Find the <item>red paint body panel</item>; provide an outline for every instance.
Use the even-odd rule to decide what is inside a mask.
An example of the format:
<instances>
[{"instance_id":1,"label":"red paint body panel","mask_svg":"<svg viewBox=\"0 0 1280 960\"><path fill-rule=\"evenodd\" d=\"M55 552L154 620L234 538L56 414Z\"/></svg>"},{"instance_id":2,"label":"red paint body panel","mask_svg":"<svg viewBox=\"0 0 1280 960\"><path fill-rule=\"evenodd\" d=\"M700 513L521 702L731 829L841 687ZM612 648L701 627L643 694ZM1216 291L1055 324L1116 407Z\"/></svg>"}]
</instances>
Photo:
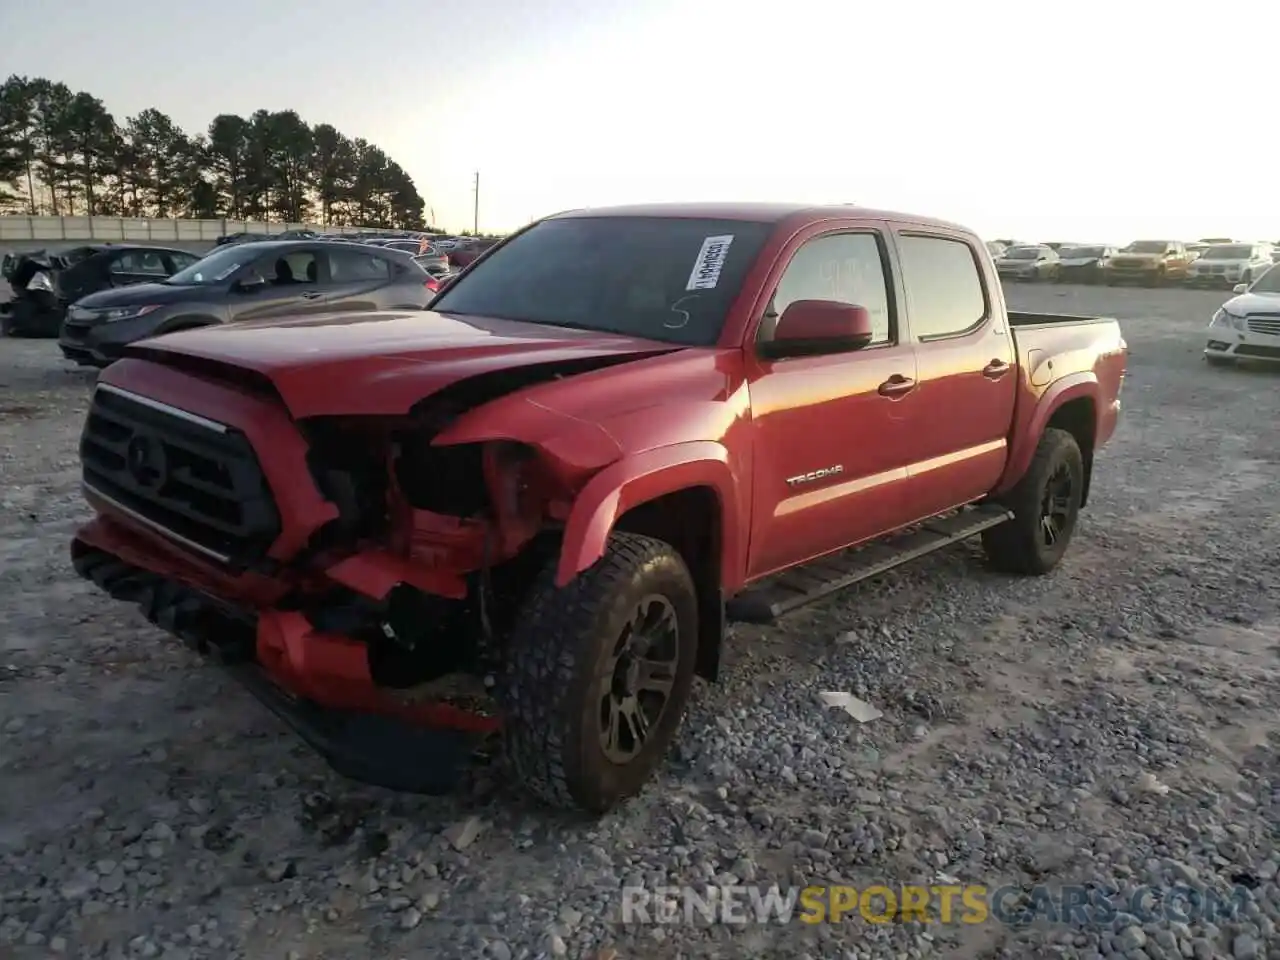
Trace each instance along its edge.
<instances>
[{"instance_id":1,"label":"red paint body panel","mask_svg":"<svg viewBox=\"0 0 1280 960\"><path fill-rule=\"evenodd\" d=\"M334 314L282 321L211 326L147 341L134 352L163 362L165 355L175 353L254 372L269 379L295 418L328 415L393 415L406 413L414 403L450 385L477 375L541 363L667 351L670 345L618 335L475 317L463 318L425 312Z\"/></svg>"},{"instance_id":2,"label":"red paint body panel","mask_svg":"<svg viewBox=\"0 0 1280 960\"><path fill-rule=\"evenodd\" d=\"M1056 410L1079 400L1090 404L1095 449L1115 432L1126 347L1114 320L1010 325L996 272L979 237L953 224L849 207L694 204L570 212L559 216L670 216L764 221L775 227L735 295L715 346L688 347L618 335L427 312L320 317L189 331L144 343L104 373L102 381L241 430L257 452L282 517L283 532L270 550L279 572L230 576L103 503L78 537L129 562L259 611L259 657L280 685L323 703L385 709L354 641L319 633L279 605L283 594L339 585L377 601L399 582L445 598L466 595L465 574L516 554L542 523L564 523L556 579L561 586L601 557L616 521L628 510L664 494L705 486L718 508L720 585L726 596L775 571L872 538L1017 483ZM484 479L497 503L497 519L448 517L410 508L395 484L388 495L393 527L385 542L362 544L341 557L297 559L316 532L338 514L310 474L298 421L320 416L374 416L413 426L406 416L444 389L476 377L543 364L614 359L626 362L524 385L468 408L431 437L434 447L487 443ZM844 353L767 361L753 347L760 319L792 254L811 238L847 230L876 233L882 240L898 324L898 342ZM986 320L961 335L925 341L915 335L898 250L903 231L960 240L973 248L989 300ZM241 369L272 386L279 399L238 388L218 374ZM494 452L503 441L522 445L534 455L533 467L513 467Z\"/></svg>"}]
</instances>

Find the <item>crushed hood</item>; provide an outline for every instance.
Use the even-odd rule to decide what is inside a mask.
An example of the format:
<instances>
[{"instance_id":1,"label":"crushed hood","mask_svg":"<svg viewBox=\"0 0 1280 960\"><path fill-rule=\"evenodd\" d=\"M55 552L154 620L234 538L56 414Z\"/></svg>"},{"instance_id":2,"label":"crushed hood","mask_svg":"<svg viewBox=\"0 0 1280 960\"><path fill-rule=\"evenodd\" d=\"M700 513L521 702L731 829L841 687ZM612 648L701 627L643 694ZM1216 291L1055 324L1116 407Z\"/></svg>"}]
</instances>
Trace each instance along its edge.
<instances>
[{"instance_id":1,"label":"crushed hood","mask_svg":"<svg viewBox=\"0 0 1280 960\"><path fill-rule=\"evenodd\" d=\"M203 369L216 378L219 369L249 371L270 382L295 418L330 415L392 415L406 413L417 402L454 383L485 374L546 364L551 379L559 365L578 372L594 358L602 362L657 355L681 349L669 344L616 334L469 316L414 311L324 315L295 319L231 324L185 331L141 342L127 350L127 355L194 370Z\"/></svg>"}]
</instances>

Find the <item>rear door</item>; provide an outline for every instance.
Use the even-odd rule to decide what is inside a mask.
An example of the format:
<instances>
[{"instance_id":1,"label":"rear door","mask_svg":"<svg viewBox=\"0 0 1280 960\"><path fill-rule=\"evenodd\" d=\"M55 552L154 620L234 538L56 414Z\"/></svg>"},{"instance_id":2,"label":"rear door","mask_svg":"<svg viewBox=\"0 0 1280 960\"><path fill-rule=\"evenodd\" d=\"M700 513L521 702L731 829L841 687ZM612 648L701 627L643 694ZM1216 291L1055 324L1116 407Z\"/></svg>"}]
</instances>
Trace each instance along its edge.
<instances>
[{"instance_id":1,"label":"rear door","mask_svg":"<svg viewBox=\"0 0 1280 960\"><path fill-rule=\"evenodd\" d=\"M407 254L403 258L383 255L374 251L334 248L327 251L329 288L326 292L327 308L333 310L357 312L423 306L431 296L425 285L430 277L410 260Z\"/></svg>"},{"instance_id":2,"label":"rear door","mask_svg":"<svg viewBox=\"0 0 1280 960\"><path fill-rule=\"evenodd\" d=\"M1000 284L977 249L979 241L960 232L902 227L895 230L910 327L914 338L918 385L917 409L913 424L916 457L909 467L908 495L915 521L982 497L995 486L1004 469L1017 387L1016 355L1012 336L1007 327Z\"/></svg>"}]
</instances>

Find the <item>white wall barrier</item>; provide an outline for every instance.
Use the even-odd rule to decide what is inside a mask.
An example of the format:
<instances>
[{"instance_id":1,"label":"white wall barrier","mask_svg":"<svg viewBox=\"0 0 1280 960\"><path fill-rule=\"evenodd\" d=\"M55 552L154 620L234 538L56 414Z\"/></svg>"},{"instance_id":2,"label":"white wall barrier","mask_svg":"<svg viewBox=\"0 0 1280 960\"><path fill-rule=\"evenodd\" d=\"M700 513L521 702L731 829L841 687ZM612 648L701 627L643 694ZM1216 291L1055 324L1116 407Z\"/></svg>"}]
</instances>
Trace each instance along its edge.
<instances>
[{"instance_id":1,"label":"white wall barrier","mask_svg":"<svg viewBox=\"0 0 1280 960\"><path fill-rule=\"evenodd\" d=\"M79 240L141 242L214 242L219 236L244 232L276 234L293 229L310 229L327 233L356 234L370 228L294 223L272 223L225 219L213 220L101 217L73 217L0 215L0 242L29 241L46 242Z\"/></svg>"}]
</instances>

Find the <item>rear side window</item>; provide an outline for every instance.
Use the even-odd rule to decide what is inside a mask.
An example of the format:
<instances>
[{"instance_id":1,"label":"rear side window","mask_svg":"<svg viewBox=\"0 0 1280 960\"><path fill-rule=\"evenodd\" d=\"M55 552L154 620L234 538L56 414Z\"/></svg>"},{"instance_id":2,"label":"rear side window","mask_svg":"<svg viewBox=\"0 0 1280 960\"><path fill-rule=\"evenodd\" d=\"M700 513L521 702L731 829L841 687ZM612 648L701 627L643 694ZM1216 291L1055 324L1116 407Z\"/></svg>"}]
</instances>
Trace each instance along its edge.
<instances>
[{"instance_id":1,"label":"rear side window","mask_svg":"<svg viewBox=\"0 0 1280 960\"><path fill-rule=\"evenodd\" d=\"M164 277L168 275L168 271L160 254L149 251L132 251L121 254L110 261L110 272L114 274L130 274L153 275Z\"/></svg>"},{"instance_id":2,"label":"rear side window","mask_svg":"<svg viewBox=\"0 0 1280 960\"><path fill-rule=\"evenodd\" d=\"M369 280L380 280L390 278L391 266L387 260L375 255L345 251L329 251L330 273L332 282L339 283Z\"/></svg>"},{"instance_id":3,"label":"rear side window","mask_svg":"<svg viewBox=\"0 0 1280 960\"><path fill-rule=\"evenodd\" d=\"M918 339L949 336L962 333L976 327L986 319L988 308L985 290L974 253L967 243L958 240L920 236L899 236L899 243L903 275L912 328Z\"/></svg>"}]
</instances>

